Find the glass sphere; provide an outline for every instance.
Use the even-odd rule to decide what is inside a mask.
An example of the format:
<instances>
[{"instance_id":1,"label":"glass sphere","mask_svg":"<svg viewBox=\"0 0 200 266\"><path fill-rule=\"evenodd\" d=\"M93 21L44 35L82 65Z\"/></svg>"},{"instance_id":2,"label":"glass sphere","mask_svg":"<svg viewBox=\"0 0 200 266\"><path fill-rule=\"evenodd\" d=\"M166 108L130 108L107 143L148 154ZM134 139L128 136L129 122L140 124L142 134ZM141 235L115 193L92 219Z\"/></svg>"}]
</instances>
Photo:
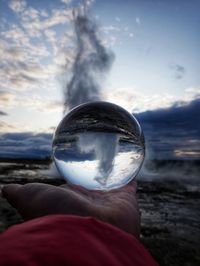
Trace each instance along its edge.
<instances>
[{"instance_id":1,"label":"glass sphere","mask_svg":"<svg viewBox=\"0 0 200 266\"><path fill-rule=\"evenodd\" d=\"M139 124L134 116L118 105L106 102L93 102L80 105L66 114L56 129L53 140L53 157L58 170L67 182L82 186L88 189L103 190L110 190L123 186L133 179L139 171L144 159L145 149L143 133Z\"/></svg>"}]
</instances>

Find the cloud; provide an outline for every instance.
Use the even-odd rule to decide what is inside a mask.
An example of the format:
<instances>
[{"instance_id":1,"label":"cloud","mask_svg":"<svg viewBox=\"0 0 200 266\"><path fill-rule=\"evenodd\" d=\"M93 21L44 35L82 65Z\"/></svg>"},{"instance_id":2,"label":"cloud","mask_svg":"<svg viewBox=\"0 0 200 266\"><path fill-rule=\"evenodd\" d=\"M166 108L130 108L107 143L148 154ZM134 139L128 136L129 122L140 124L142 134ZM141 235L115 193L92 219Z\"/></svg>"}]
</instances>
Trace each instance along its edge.
<instances>
[{"instance_id":1,"label":"cloud","mask_svg":"<svg viewBox=\"0 0 200 266\"><path fill-rule=\"evenodd\" d=\"M45 112L49 112L47 113L54 111L52 112L57 111L59 111L61 113L63 110L63 102L61 101L56 100L52 101L48 101L40 108L39 109L39 110Z\"/></svg>"},{"instance_id":2,"label":"cloud","mask_svg":"<svg viewBox=\"0 0 200 266\"><path fill-rule=\"evenodd\" d=\"M22 16L22 20L25 21L32 21L39 20L41 16L41 13L43 13L38 10L30 6L31 7L26 8L23 13ZM45 17L47 15L48 17L47 13L45 13Z\"/></svg>"},{"instance_id":3,"label":"cloud","mask_svg":"<svg viewBox=\"0 0 200 266\"><path fill-rule=\"evenodd\" d=\"M51 113L52 112L58 112L62 113L63 109L63 102L60 100L54 100L47 98L45 100L44 96L43 98L37 95L34 95L30 98L24 98L24 96L21 100L21 104L22 104L28 108L31 109L35 110L39 112Z\"/></svg>"},{"instance_id":4,"label":"cloud","mask_svg":"<svg viewBox=\"0 0 200 266\"><path fill-rule=\"evenodd\" d=\"M12 25L10 29L6 31L2 31L0 34L1 38L2 38L1 43L1 54L0 54L3 59L6 59L11 61L15 60L16 61L17 59L23 61L24 59L34 61L38 61L43 58L44 57L49 56L49 52L44 42L38 42L32 43L30 38L23 29L16 25ZM20 57L12 57L19 53L20 51ZM25 57L21 57L24 53ZM37 57L39 60L36 60Z\"/></svg>"},{"instance_id":5,"label":"cloud","mask_svg":"<svg viewBox=\"0 0 200 266\"><path fill-rule=\"evenodd\" d=\"M12 11L17 12L17 13L20 12L24 11L24 8L25 10L27 3L26 5L26 1L22 0L11 0L8 5Z\"/></svg>"},{"instance_id":6,"label":"cloud","mask_svg":"<svg viewBox=\"0 0 200 266\"><path fill-rule=\"evenodd\" d=\"M31 63L25 62L27 63L14 62L16 63L6 63L2 64L0 63L1 68L0 70L0 74L1 87L2 89L3 87L5 91L8 87L9 88L21 91L24 90L28 90L34 87L39 85L43 79L48 79L49 75L47 69L44 68L41 64L37 63ZM7 77L6 82L3 83L3 79L4 81L6 76Z\"/></svg>"},{"instance_id":7,"label":"cloud","mask_svg":"<svg viewBox=\"0 0 200 266\"><path fill-rule=\"evenodd\" d=\"M110 90L106 89L108 90L103 91L102 96L104 100L112 102L121 106L133 113L138 113L143 112L149 110L153 110L161 108L169 108L174 105L183 105L188 103L197 98L200 98L200 88L196 87L198 88L189 88L184 91L183 95L179 96L175 96L170 94L161 94L145 95L137 92L132 88L122 88Z\"/></svg>"},{"instance_id":8,"label":"cloud","mask_svg":"<svg viewBox=\"0 0 200 266\"><path fill-rule=\"evenodd\" d=\"M0 89L6 91L19 91L20 93L17 98L21 96L21 92L41 89L49 87L48 83L56 84L57 80L63 80L66 82L64 75L66 73L66 69L70 70L74 60L74 35L71 31L71 29L61 36L59 30L58 32L56 26L68 28L64 25L71 23L73 18L72 7L67 7L65 8L61 5L49 11L32 6L30 3L22 0L13 0L8 2L8 5L11 10L17 13L17 23L13 20L8 19L9 17L4 18L5 25L6 25L0 33L1 40L0 45ZM90 6L93 1L87 1L86 5ZM68 4L72 1L66 0L62 3Z\"/></svg>"},{"instance_id":9,"label":"cloud","mask_svg":"<svg viewBox=\"0 0 200 266\"><path fill-rule=\"evenodd\" d=\"M72 15L72 9L55 8L50 11L33 7L29 5L27 5L25 1L14 0L7 3L10 9L19 14L17 15L18 22L16 25L13 21L4 19L6 24L6 25L0 33L1 40L0 45L0 90L14 90L23 91L40 88L49 87L47 84L55 84L56 81L73 62L73 45L71 45L73 40L73 34L66 34L59 36L57 31L52 27L63 25L67 23L71 23ZM52 46L53 52L52 51L50 45Z\"/></svg>"},{"instance_id":10,"label":"cloud","mask_svg":"<svg viewBox=\"0 0 200 266\"><path fill-rule=\"evenodd\" d=\"M139 17L136 17L135 22L136 20L136 24L140 25L141 23L141 21Z\"/></svg>"},{"instance_id":11,"label":"cloud","mask_svg":"<svg viewBox=\"0 0 200 266\"><path fill-rule=\"evenodd\" d=\"M15 125L7 123L3 121L0 121L0 132L4 132L2 133L7 132L13 132L18 131L18 129Z\"/></svg>"},{"instance_id":12,"label":"cloud","mask_svg":"<svg viewBox=\"0 0 200 266\"><path fill-rule=\"evenodd\" d=\"M9 115L5 112L0 110L0 116L6 116Z\"/></svg>"},{"instance_id":13,"label":"cloud","mask_svg":"<svg viewBox=\"0 0 200 266\"><path fill-rule=\"evenodd\" d=\"M60 70L55 64L49 64L45 66L42 62L39 62L44 58L48 57L49 53L44 45L44 44L33 45L33 44L27 45L24 42L24 46L13 44L8 41L2 41L0 45L0 80L1 88L9 89L22 90L27 90L35 87L45 81L47 82L56 77Z\"/></svg>"},{"instance_id":14,"label":"cloud","mask_svg":"<svg viewBox=\"0 0 200 266\"><path fill-rule=\"evenodd\" d=\"M200 99L196 99L183 105L175 104L169 108L166 108L143 112L136 114L136 116L141 125L145 135L146 143L150 159L199 159L200 153L200 143L199 139L200 131L200 119L199 115L200 111ZM50 156L51 150L51 146L52 134L46 133L21 132L15 133L0 134L0 157L35 158L42 158L46 156ZM2 127L7 127L7 130L15 132L17 130L16 126L7 124L4 122L0 122L0 132ZM52 127L51 131L55 129Z\"/></svg>"},{"instance_id":15,"label":"cloud","mask_svg":"<svg viewBox=\"0 0 200 266\"><path fill-rule=\"evenodd\" d=\"M72 10L55 9L52 11L52 15L41 23L42 28L45 29L55 26L59 24L64 24L71 21L72 19Z\"/></svg>"},{"instance_id":16,"label":"cloud","mask_svg":"<svg viewBox=\"0 0 200 266\"><path fill-rule=\"evenodd\" d=\"M101 28L100 31L105 35L104 40L104 44L105 42L106 46L110 47L118 43L118 44L122 44L124 36L125 37L133 38L134 37L134 33L130 30L128 26L123 26L120 19L117 16L115 19L116 23L117 21L117 26L115 25L108 25ZM123 34L123 39L122 37Z\"/></svg>"},{"instance_id":17,"label":"cloud","mask_svg":"<svg viewBox=\"0 0 200 266\"><path fill-rule=\"evenodd\" d=\"M5 91L0 91L0 105L1 107L5 107L13 105L13 104L15 100L15 95L13 93Z\"/></svg>"},{"instance_id":18,"label":"cloud","mask_svg":"<svg viewBox=\"0 0 200 266\"><path fill-rule=\"evenodd\" d=\"M111 25L107 26L102 27L102 31L107 34L111 32L119 32L121 29L118 27Z\"/></svg>"},{"instance_id":19,"label":"cloud","mask_svg":"<svg viewBox=\"0 0 200 266\"><path fill-rule=\"evenodd\" d=\"M186 147L183 149L178 149L174 150L174 153L177 158L183 158L192 157L194 160L195 158L198 159L200 158L200 149L198 148L198 150L194 151L196 150L191 150L191 148L190 147ZM199 148L200 146L200 144L198 140L197 139L195 144L198 144L198 146Z\"/></svg>"},{"instance_id":20,"label":"cloud","mask_svg":"<svg viewBox=\"0 0 200 266\"><path fill-rule=\"evenodd\" d=\"M61 0L62 3L67 4L71 3L73 1L71 0Z\"/></svg>"},{"instance_id":21,"label":"cloud","mask_svg":"<svg viewBox=\"0 0 200 266\"><path fill-rule=\"evenodd\" d=\"M50 12L48 16L42 16L43 13L44 15L44 11L39 11L30 7L29 7L22 13L21 20L21 24L24 29L30 37L38 37L42 36L43 31L47 29L49 29L58 25L69 23L72 19L73 17L72 13L72 9L52 9L51 14Z\"/></svg>"},{"instance_id":22,"label":"cloud","mask_svg":"<svg viewBox=\"0 0 200 266\"><path fill-rule=\"evenodd\" d=\"M0 91L0 104L1 108L12 109L19 106L25 108L26 110L30 110L31 109L36 111L45 113L56 112L62 113L63 107L63 102L60 100L53 99L46 96L46 97L35 94L32 94L30 98L30 96L21 94L18 98L17 95L19 96L19 91L17 94L9 92L4 91ZM0 111L0 115L6 115L8 114L4 111ZM7 128L11 128L13 132L13 128L6 125L5 130L6 132L6 130L11 131Z\"/></svg>"},{"instance_id":23,"label":"cloud","mask_svg":"<svg viewBox=\"0 0 200 266\"><path fill-rule=\"evenodd\" d=\"M186 72L186 70L184 66L177 64L173 64L169 66L171 67L170 68L173 70L174 74L174 78L177 79L182 79L184 76Z\"/></svg>"},{"instance_id":24,"label":"cloud","mask_svg":"<svg viewBox=\"0 0 200 266\"><path fill-rule=\"evenodd\" d=\"M48 79L49 77L47 70L49 70L49 67L44 67L40 61L49 56L49 52L47 48L43 42L33 44L28 36L23 29L13 23L10 28L0 33L1 40L0 47L0 81L1 87L7 89L7 88L23 90L29 89L33 87L39 83L43 79Z\"/></svg>"},{"instance_id":25,"label":"cloud","mask_svg":"<svg viewBox=\"0 0 200 266\"><path fill-rule=\"evenodd\" d=\"M48 12L45 10L41 10L40 13L41 17L48 17Z\"/></svg>"},{"instance_id":26,"label":"cloud","mask_svg":"<svg viewBox=\"0 0 200 266\"><path fill-rule=\"evenodd\" d=\"M84 4L89 8L96 0L85 0L85 3Z\"/></svg>"},{"instance_id":27,"label":"cloud","mask_svg":"<svg viewBox=\"0 0 200 266\"><path fill-rule=\"evenodd\" d=\"M0 157L3 158L25 158L23 159L32 158L38 158L43 159L41 158L49 157L51 154L51 150L52 134L41 133L37 134L36 134L32 132L27 132L29 133L14 133L0 134Z\"/></svg>"},{"instance_id":28,"label":"cloud","mask_svg":"<svg viewBox=\"0 0 200 266\"><path fill-rule=\"evenodd\" d=\"M200 144L199 140L200 130L200 99L196 99L189 102L183 104L178 102L169 108L164 108L151 111L147 111L142 113L136 114L136 116L140 123L144 131L145 136L147 141L148 148L152 159L156 158L157 159L184 159L186 158L195 159L199 158L200 152Z\"/></svg>"},{"instance_id":29,"label":"cloud","mask_svg":"<svg viewBox=\"0 0 200 266\"><path fill-rule=\"evenodd\" d=\"M54 30L46 29L44 32L46 37L47 37L49 42L54 45L56 44L57 40L56 36L56 32Z\"/></svg>"},{"instance_id":30,"label":"cloud","mask_svg":"<svg viewBox=\"0 0 200 266\"><path fill-rule=\"evenodd\" d=\"M115 19L117 22L121 22L121 19L119 17L115 17Z\"/></svg>"},{"instance_id":31,"label":"cloud","mask_svg":"<svg viewBox=\"0 0 200 266\"><path fill-rule=\"evenodd\" d=\"M30 45L28 36L25 33L20 27L14 24L13 24L9 30L1 32L1 36L6 39L10 40L11 42L17 44L15 45L25 46ZM5 42L4 43L5 45Z\"/></svg>"},{"instance_id":32,"label":"cloud","mask_svg":"<svg viewBox=\"0 0 200 266\"><path fill-rule=\"evenodd\" d=\"M0 134L11 134L15 133L19 134L24 133L34 132L34 134L38 134L42 132L43 133L48 134L52 134L54 131L55 127L53 126L48 126L44 125L43 127L39 126L34 128L33 127L32 125L25 122L22 124L18 122L20 121L10 122L6 122L2 120L0 120ZM55 124L56 124L60 121L58 119ZM49 115L49 119L51 119L51 114ZM50 109L48 113L48 114L52 112L51 111ZM12 116L12 113L10 113L10 116ZM42 112L41 110L40 112ZM32 120L31 121L32 123Z\"/></svg>"},{"instance_id":33,"label":"cloud","mask_svg":"<svg viewBox=\"0 0 200 266\"><path fill-rule=\"evenodd\" d=\"M62 82L66 84L66 80L68 79L73 62L76 48L74 44L75 35L72 31L71 23L73 18L72 11L72 5L66 7L62 4L53 6L57 8L41 8L41 5L33 4L29 1L12 0L6 2L9 8L2 19L0 35L0 102L1 112L11 114L7 117L1 116L1 118L5 120L1 122L0 129L1 132L21 132L22 130L29 131L35 129L34 125L35 119L26 124L27 119L24 114L34 117L39 112L46 113L41 118L47 117L47 113L52 112L56 116L61 109L62 103L60 99L52 99L50 95L56 95L55 90L62 90ZM17 112L21 114L22 118L20 117L18 121L14 120L17 115ZM87 1L87 6L91 5L93 1ZM65 75L67 70L69 70L69 75ZM69 4L69 0L64 2ZM77 9L81 6L77 4Z\"/></svg>"}]
</instances>

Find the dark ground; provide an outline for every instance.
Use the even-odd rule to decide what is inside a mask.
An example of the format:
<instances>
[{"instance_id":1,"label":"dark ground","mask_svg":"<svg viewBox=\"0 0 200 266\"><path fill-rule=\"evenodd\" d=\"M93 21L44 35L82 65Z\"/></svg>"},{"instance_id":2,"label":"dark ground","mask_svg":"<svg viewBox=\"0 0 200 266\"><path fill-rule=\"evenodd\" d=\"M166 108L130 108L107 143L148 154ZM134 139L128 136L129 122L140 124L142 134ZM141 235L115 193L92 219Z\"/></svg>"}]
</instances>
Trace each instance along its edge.
<instances>
[{"instance_id":1,"label":"dark ground","mask_svg":"<svg viewBox=\"0 0 200 266\"><path fill-rule=\"evenodd\" d=\"M141 213L141 237L142 241L152 254L162 266L166 265L175 266L200 266L200 187L199 172L200 168L197 163L190 163L186 166L181 163L169 162L166 164L158 163L148 166L151 172L143 171L138 179L138 194ZM42 182L57 185L61 184L62 180L46 176L49 172L39 172L49 168L48 161L18 161L17 163L9 162L0 162L0 184L13 183ZM11 225L21 222L22 220L19 214L0 195L0 232L2 232Z\"/></svg>"}]
</instances>

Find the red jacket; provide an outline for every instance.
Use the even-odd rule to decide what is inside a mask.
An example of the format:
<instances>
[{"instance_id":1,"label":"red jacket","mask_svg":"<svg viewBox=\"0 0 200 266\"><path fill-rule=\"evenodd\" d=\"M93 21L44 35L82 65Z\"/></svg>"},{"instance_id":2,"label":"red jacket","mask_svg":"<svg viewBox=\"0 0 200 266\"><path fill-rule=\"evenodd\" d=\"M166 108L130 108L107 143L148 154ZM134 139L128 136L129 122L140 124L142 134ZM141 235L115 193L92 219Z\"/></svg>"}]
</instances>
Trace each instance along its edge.
<instances>
[{"instance_id":1,"label":"red jacket","mask_svg":"<svg viewBox=\"0 0 200 266\"><path fill-rule=\"evenodd\" d=\"M159 266L139 241L131 235L113 226L90 217L85 217L61 215L52 215L39 218L10 227L7 231L0 235L0 266L38 266L42 265L49 266L60 266L64 265L75 266L129 266Z\"/></svg>"}]
</instances>

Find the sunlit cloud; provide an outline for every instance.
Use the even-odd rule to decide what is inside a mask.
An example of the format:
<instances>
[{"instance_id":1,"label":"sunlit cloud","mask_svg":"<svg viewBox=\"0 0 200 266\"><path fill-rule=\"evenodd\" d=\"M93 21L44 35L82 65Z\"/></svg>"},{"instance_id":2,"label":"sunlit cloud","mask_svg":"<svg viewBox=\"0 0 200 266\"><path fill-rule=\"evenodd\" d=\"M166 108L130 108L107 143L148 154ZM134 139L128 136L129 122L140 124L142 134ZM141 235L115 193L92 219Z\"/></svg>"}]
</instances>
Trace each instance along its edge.
<instances>
[{"instance_id":1,"label":"sunlit cloud","mask_svg":"<svg viewBox=\"0 0 200 266\"><path fill-rule=\"evenodd\" d=\"M15 94L10 92L4 91L0 91L0 105L1 107L12 106L14 104L15 100Z\"/></svg>"},{"instance_id":2,"label":"sunlit cloud","mask_svg":"<svg viewBox=\"0 0 200 266\"><path fill-rule=\"evenodd\" d=\"M200 150L198 151L194 151L190 149L192 148L190 148L187 150L176 149L174 152L174 155L179 158L185 158L189 157L193 159L198 158L200 157Z\"/></svg>"},{"instance_id":3,"label":"sunlit cloud","mask_svg":"<svg viewBox=\"0 0 200 266\"><path fill-rule=\"evenodd\" d=\"M25 98L24 96L21 100L21 104L25 105L23 106L30 109L35 110L39 112L49 113L56 112L62 113L63 109L63 102L58 100L54 100L46 98L46 99L41 97L41 96L34 95L30 98Z\"/></svg>"},{"instance_id":4,"label":"sunlit cloud","mask_svg":"<svg viewBox=\"0 0 200 266\"><path fill-rule=\"evenodd\" d=\"M37 85L38 86L42 78L43 79L47 79L48 77L48 72L41 64L35 63L21 63L17 62L12 64L13 63L3 65L0 70L0 77L1 83L7 76L6 84L4 83L3 82L1 86L5 91L6 87L9 88L21 91L25 90L29 90Z\"/></svg>"},{"instance_id":5,"label":"sunlit cloud","mask_svg":"<svg viewBox=\"0 0 200 266\"><path fill-rule=\"evenodd\" d=\"M56 35L56 31L51 29L46 29L44 32L45 36L46 36L49 43L51 43L54 48L55 51L56 47L57 41Z\"/></svg>"},{"instance_id":6,"label":"sunlit cloud","mask_svg":"<svg viewBox=\"0 0 200 266\"><path fill-rule=\"evenodd\" d=\"M22 21L34 21L38 20L37 21L41 19L39 18L43 15L41 15L42 12L30 6L31 7L27 7L24 11L22 15ZM48 15L47 11L45 14L45 17L49 16Z\"/></svg>"},{"instance_id":7,"label":"sunlit cloud","mask_svg":"<svg viewBox=\"0 0 200 266\"><path fill-rule=\"evenodd\" d=\"M13 110L17 107L24 108L24 110L32 111L30 110L32 110L43 113L50 113L54 112L60 114L62 114L63 110L63 103L61 99L59 100L55 100L48 97L43 97L39 95L33 94L30 96L21 94L19 98L19 93L14 93L4 91L0 91L0 105L2 110L0 110L0 116L7 115L7 112L13 112ZM3 127L6 130L10 128L13 129L13 128L7 125ZM28 128L28 130L32 130L31 125ZM23 127L25 126L21 125L22 129L25 128Z\"/></svg>"},{"instance_id":8,"label":"sunlit cloud","mask_svg":"<svg viewBox=\"0 0 200 266\"><path fill-rule=\"evenodd\" d=\"M21 46L25 46L30 45L30 41L28 37L25 33L20 27L16 25L12 25L10 29L6 31L1 32L1 36L6 39L17 45Z\"/></svg>"},{"instance_id":9,"label":"sunlit cloud","mask_svg":"<svg viewBox=\"0 0 200 266\"><path fill-rule=\"evenodd\" d=\"M160 94L144 95L131 88L125 88L121 89L116 89L112 91L104 91L103 94L103 99L117 104L123 107L131 112L136 113L143 112L149 110L155 110L161 108L169 108L174 105L181 106L189 103L193 100L199 98L200 98L200 88L192 88L186 89L183 95L178 97L173 95L164 93L165 94Z\"/></svg>"},{"instance_id":10,"label":"sunlit cloud","mask_svg":"<svg viewBox=\"0 0 200 266\"><path fill-rule=\"evenodd\" d=\"M32 132L32 134L44 133L53 134L55 130L55 127L51 126L52 127L42 127L34 128L29 125L22 124L16 123L9 123L4 121L0 121L0 137L2 134L11 133L23 133Z\"/></svg>"},{"instance_id":11,"label":"sunlit cloud","mask_svg":"<svg viewBox=\"0 0 200 266\"><path fill-rule=\"evenodd\" d=\"M12 11L16 12L20 12L24 11L24 8L25 10L27 4L26 1L22 0L12 0L9 2L9 6Z\"/></svg>"},{"instance_id":12,"label":"sunlit cloud","mask_svg":"<svg viewBox=\"0 0 200 266\"><path fill-rule=\"evenodd\" d=\"M23 132L21 127L18 127L13 124L8 123L3 121L0 121L0 133L11 132Z\"/></svg>"},{"instance_id":13,"label":"sunlit cloud","mask_svg":"<svg viewBox=\"0 0 200 266\"><path fill-rule=\"evenodd\" d=\"M70 24L72 20L72 8L64 8L61 6L50 11L43 9L38 9L28 5L26 1L13 0L8 2L9 7L16 15L18 20L17 24L7 21L6 18L2 18L2 30L0 33L1 40L0 47L0 89L4 94L0 95L0 101L9 108L17 106L22 103L22 107L24 106L23 101L26 98L24 94L28 91L32 92L35 90L43 90L49 93L50 85L56 87L57 81L61 82L60 89L62 89L63 75L66 69L70 69L74 59L73 34L69 31L64 34L58 36L55 27L66 24ZM5 91L11 92L15 100L5 101ZM43 104L38 104L38 101L34 101L36 109L42 112L46 110ZM55 110L57 105L53 103L51 110ZM72 1L64 1L65 4L69 4ZM47 100L46 106L50 106ZM45 99L40 99L43 103ZM26 100L26 105L30 102ZM12 93L17 91L20 93ZM90 5L91 1L87 3ZM29 106L32 108L33 104Z\"/></svg>"},{"instance_id":14,"label":"sunlit cloud","mask_svg":"<svg viewBox=\"0 0 200 266\"><path fill-rule=\"evenodd\" d=\"M61 2L68 5L68 4L72 2L72 0L61 0Z\"/></svg>"},{"instance_id":15,"label":"sunlit cloud","mask_svg":"<svg viewBox=\"0 0 200 266\"><path fill-rule=\"evenodd\" d=\"M38 11L34 9L29 10L28 8L26 11L22 13L21 20L21 24L24 29L31 37L40 37L42 34L43 30L52 28L52 27L63 24L68 23L72 20L73 16L72 13L72 9L53 9L49 15L48 17L42 17L41 12ZM31 16L29 16L29 12L31 12Z\"/></svg>"}]
</instances>

